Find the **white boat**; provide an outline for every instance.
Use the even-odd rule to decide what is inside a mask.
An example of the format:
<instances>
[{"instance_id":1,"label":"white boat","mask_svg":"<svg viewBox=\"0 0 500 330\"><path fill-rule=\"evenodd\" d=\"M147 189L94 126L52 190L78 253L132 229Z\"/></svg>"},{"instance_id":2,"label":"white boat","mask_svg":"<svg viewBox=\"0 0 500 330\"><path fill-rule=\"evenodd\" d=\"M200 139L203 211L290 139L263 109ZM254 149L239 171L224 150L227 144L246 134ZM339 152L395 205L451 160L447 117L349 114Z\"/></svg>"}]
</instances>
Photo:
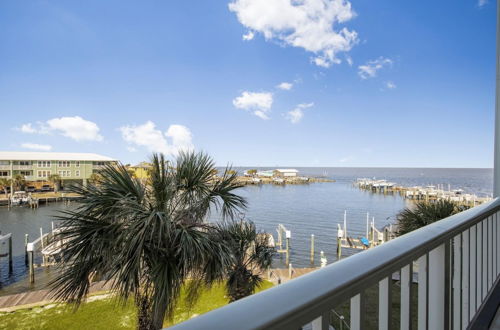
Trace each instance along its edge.
<instances>
[{"instance_id":1,"label":"white boat","mask_svg":"<svg viewBox=\"0 0 500 330\"><path fill-rule=\"evenodd\" d=\"M30 198L30 196L24 191L16 191L10 199L11 203L11 205L16 206L26 204L29 202Z\"/></svg>"},{"instance_id":2,"label":"white boat","mask_svg":"<svg viewBox=\"0 0 500 330\"><path fill-rule=\"evenodd\" d=\"M284 183L284 179L280 178L275 178L274 177L273 182L277 184L282 184Z\"/></svg>"}]
</instances>

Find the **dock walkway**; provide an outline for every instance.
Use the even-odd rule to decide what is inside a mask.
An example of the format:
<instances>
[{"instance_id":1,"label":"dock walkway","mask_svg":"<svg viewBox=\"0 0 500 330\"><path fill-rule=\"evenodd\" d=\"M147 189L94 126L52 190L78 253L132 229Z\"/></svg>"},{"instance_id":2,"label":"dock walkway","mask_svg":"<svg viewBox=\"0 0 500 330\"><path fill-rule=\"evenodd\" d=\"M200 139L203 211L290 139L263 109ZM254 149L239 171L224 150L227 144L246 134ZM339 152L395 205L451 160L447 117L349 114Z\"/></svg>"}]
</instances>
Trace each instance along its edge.
<instances>
[{"instance_id":1,"label":"dock walkway","mask_svg":"<svg viewBox=\"0 0 500 330\"><path fill-rule=\"evenodd\" d=\"M21 293L4 296L0 296L0 312L10 312L23 307L27 308L38 305L57 302L57 300L53 298L53 293L48 289L44 289L40 290L34 291L29 291ZM92 283L90 288L89 293L93 293L110 290L111 283L105 283L104 281Z\"/></svg>"},{"instance_id":2,"label":"dock walkway","mask_svg":"<svg viewBox=\"0 0 500 330\"><path fill-rule=\"evenodd\" d=\"M267 280L271 281L272 283L277 284L280 282L283 283L295 278L296 278L314 271L320 268L316 267L314 268L292 268L292 275L290 278L290 270L287 268L271 269L270 272L270 276L268 276Z\"/></svg>"}]
</instances>

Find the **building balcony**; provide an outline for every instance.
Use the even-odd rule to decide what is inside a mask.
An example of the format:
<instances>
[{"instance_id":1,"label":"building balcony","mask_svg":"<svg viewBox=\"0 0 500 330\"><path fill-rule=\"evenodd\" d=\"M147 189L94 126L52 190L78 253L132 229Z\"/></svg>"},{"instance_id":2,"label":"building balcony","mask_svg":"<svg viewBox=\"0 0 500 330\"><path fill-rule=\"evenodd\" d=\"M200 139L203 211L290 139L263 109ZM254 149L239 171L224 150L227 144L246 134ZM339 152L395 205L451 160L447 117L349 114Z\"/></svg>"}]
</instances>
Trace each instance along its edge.
<instances>
[{"instance_id":1,"label":"building balcony","mask_svg":"<svg viewBox=\"0 0 500 330\"><path fill-rule=\"evenodd\" d=\"M11 168L11 166L9 165L0 165L0 170L10 170Z\"/></svg>"},{"instance_id":2,"label":"building balcony","mask_svg":"<svg viewBox=\"0 0 500 330\"><path fill-rule=\"evenodd\" d=\"M345 322L345 329L391 329L396 319L401 329L410 329L417 324L417 329L487 329L497 310L500 292L500 198L489 202L402 236L378 246L346 258L306 275L192 319L172 328L176 330L191 329L304 329L322 330L331 329L332 321L340 317L332 311L344 302L350 303L350 317L337 323ZM371 308L367 308L367 290L378 293L378 298L370 300ZM398 311L393 309L392 297L396 290L400 298ZM373 324L366 323L369 317Z\"/></svg>"},{"instance_id":3,"label":"building balcony","mask_svg":"<svg viewBox=\"0 0 500 330\"><path fill-rule=\"evenodd\" d=\"M33 166L31 165L13 165L13 170L32 170L33 168Z\"/></svg>"}]
</instances>

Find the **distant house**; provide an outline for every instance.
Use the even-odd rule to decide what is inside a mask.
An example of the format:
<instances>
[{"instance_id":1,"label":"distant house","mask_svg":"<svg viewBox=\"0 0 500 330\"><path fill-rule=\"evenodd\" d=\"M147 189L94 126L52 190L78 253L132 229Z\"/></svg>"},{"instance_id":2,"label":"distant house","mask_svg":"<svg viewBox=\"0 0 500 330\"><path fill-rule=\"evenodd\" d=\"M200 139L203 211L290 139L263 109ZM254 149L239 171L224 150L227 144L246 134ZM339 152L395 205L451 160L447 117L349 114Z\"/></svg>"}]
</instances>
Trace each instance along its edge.
<instances>
[{"instance_id":1,"label":"distant house","mask_svg":"<svg viewBox=\"0 0 500 330\"><path fill-rule=\"evenodd\" d=\"M280 177L297 177L299 172L298 170L294 169L276 169L274 172L275 176Z\"/></svg>"},{"instance_id":2,"label":"distant house","mask_svg":"<svg viewBox=\"0 0 500 330\"><path fill-rule=\"evenodd\" d=\"M146 162L142 162L137 165L133 166L129 166L128 169L133 173L136 178L141 179L146 179L149 177L149 173L152 165Z\"/></svg>"},{"instance_id":3,"label":"distant house","mask_svg":"<svg viewBox=\"0 0 500 330\"><path fill-rule=\"evenodd\" d=\"M274 173L274 171L272 170L261 170L263 171L259 171L255 174L259 177L273 177Z\"/></svg>"},{"instance_id":4,"label":"distant house","mask_svg":"<svg viewBox=\"0 0 500 330\"><path fill-rule=\"evenodd\" d=\"M6 152L0 151L0 178L12 179L17 175L23 176L26 181L46 183L51 175L56 174L67 183L74 182L86 184L93 174L98 172L104 168L107 164L116 164L117 160L104 156L91 153L68 153L46 152Z\"/></svg>"}]
</instances>

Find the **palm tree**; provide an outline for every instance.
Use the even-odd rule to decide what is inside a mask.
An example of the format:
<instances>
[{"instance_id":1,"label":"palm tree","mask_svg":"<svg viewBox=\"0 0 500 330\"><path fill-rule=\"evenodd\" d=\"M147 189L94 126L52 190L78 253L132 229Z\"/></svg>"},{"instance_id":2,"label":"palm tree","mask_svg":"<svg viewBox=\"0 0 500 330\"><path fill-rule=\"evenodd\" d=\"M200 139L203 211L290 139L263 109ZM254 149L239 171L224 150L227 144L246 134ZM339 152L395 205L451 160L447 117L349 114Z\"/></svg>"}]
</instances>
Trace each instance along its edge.
<instances>
[{"instance_id":1,"label":"palm tree","mask_svg":"<svg viewBox=\"0 0 500 330\"><path fill-rule=\"evenodd\" d=\"M397 215L397 219L398 235L402 235L425 226L432 223L468 209L469 207L445 200L441 200L434 202L420 202L416 204L414 208L406 208Z\"/></svg>"},{"instance_id":2,"label":"palm tree","mask_svg":"<svg viewBox=\"0 0 500 330\"><path fill-rule=\"evenodd\" d=\"M48 181L52 183L54 187L54 192L58 192L60 188L61 184L61 179L60 175L56 174L53 174L48 177Z\"/></svg>"},{"instance_id":3,"label":"palm tree","mask_svg":"<svg viewBox=\"0 0 500 330\"><path fill-rule=\"evenodd\" d=\"M226 290L231 302L232 302L250 295L259 287L263 280L261 274L271 266L273 256L276 252L275 248L270 246L269 242L269 238L266 234L258 232L254 223L249 221L242 220L236 222L234 221L224 222L218 225L219 229L218 233L220 241L224 242L229 246L233 256L231 264L228 271L226 286Z\"/></svg>"},{"instance_id":4,"label":"palm tree","mask_svg":"<svg viewBox=\"0 0 500 330\"><path fill-rule=\"evenodd\" d=\"M99 183L99 182L101 179L101 175L99 173L95 172L91 174L88 180L90 183L95 184Z\"/></svg>"},{"instance_id":5,"label":"palm tree","mask_svg":"<svg viewBox=\"0 0 500 330\"><path fill-rule=\"evenodd\" d=\"M4 191L6 198L8 194L8 188L9 188L11 184L11 179L3 178L2 178L0 180L0 185Z\"/></svg>"},{"instance_id":6,"label":"palm tree","mask_svg":"<svg viewBox=\"0 0 500 330\"><path fill-rule=\"evenodd\" d=\"M13 179L12 182L13 180L12 184L19 190L22 190L26 183L25 177L24 176L20 174L16 174Z\"/></svg>"},{"instance_id":7,"label":"palm tree","mask_svg":"<svg viewBox=\"0 0 500 330\"><path fill-rule=\"evenodd\" d=\"M211 210L219 210L225 219L229 219L246 207L246 200L232 192L239 187L235 175L229 175L227 168L221 180L213 181L211 172L215 166L211 158L203 153L180 153L175 167L167 167L163 155L153 155L151 177L144 183L133 177L123 165L108 165L101 171L99 185L81 185L70 187L71 191L83 196L76 210L63 212L58 218L62 221L62 230L59 238L66 241L60 273L51 285L57 297L66 301L80 303L88 293L90 283L89 278L96 273L111 282L113 291L123 300L134 297L138 312L138 329L161 329L165 317L171 318L182 286L187 285L189 301L195 301L200 288L222 279L231 259L231 253L223 243L214 239L217 228L204 220Z\"/></svg>"}]
</instances>

